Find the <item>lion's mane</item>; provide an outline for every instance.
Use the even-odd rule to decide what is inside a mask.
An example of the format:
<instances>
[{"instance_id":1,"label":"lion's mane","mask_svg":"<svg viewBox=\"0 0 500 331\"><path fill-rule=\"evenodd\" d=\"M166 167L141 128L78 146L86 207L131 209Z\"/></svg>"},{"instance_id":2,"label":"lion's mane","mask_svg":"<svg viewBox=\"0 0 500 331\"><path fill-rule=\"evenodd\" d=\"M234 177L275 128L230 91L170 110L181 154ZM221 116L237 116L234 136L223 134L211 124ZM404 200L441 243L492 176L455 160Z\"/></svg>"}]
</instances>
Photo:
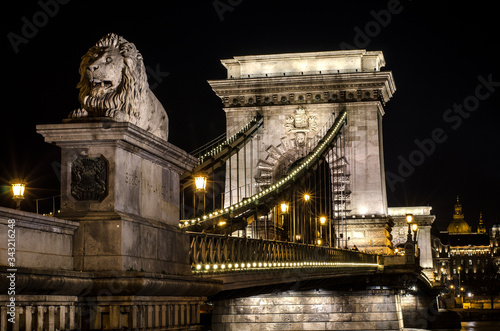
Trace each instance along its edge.
<instances>
[{"instance_id":1,"label":"lion's mane","mask_svg":"<svg viewBox=\"0 0 500 331\"><path fill-rule=\"evenodd\" d=\"M79 90L79 100L81 107L70 114L70 118L87 117L109 117L117 121L125 121L136 125L166 140L168 136L168 119L165 111L150 89L147 80L147 76L142 56L134 44L113 33L109 33L91 47L83 57L79 68L80 80L77 86ZM92 63L94 58L104 51L108 51L115 49L114 54L118 54L119 59L113 58L113 61L122 61L121 80L119 84L104 95L92 95L92 83L89 79L88 74L89 67ZM118 70L114 67L100 70Z\"/></svg>"},{"instance_id":2,"label":"lion's mane","mask_svg":"<svg viewBox=\"0 0 500 331\"><path fill-rule=\"evenodd\" d=\"M97 42L95 46L91 47L88 51L82 58L79 70L80 76L80 81L76 87L80 89L79 94L79 99L81 106L87 110L93 116L105 116L105 112L111 109L120 110L129 116L138 118L141 115L137 112L133 112L141 98L143 93L148 87L146 72L143 62L142 55L139 53L134 44L129 42L122 37L112 33L110 33ZM118 49L124 63L124 69L122 73L122 82L113 92L109 93L103 97L94 97L90 96L91 84L86 74L87 68L92 57L101 49L111 47Z\"/></svg>"}]
</instances>

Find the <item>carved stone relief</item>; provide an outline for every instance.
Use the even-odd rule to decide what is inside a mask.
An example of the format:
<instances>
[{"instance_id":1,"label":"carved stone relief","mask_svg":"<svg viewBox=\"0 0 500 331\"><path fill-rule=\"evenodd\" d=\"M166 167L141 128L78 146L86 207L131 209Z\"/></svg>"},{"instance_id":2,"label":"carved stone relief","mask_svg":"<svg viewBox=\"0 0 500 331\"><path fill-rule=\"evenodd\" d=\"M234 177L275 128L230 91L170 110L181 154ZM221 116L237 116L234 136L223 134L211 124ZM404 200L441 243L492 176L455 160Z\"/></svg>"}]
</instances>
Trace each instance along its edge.
<instances>
[{"instance_id":1,"label":"carved stone relief","mask_svg":"<svg viewBox=\"0 0 500 331\"><path fill-rule=\"evenodd\" d=\"M102 157L81 157L74 161L71 168L71 193L74 198L79 201L92 200L102 201L107 194L107 161Z\"/></svg>"},{"instance_id":2,"label":"carved stone relief","mask_svg":"<svg viewBox=\"0 0 500 331\"><path fill-rule=\"evenodd\" d=\"M285 121L285 134L294 134L295 138L295 142L298 147L304 146L306 142L308 133L311 131L317 131L317 121L316 117L309 114L304 107L301 106L296 109L294 114L288 117Z\"/></svg>"}]
</instances>

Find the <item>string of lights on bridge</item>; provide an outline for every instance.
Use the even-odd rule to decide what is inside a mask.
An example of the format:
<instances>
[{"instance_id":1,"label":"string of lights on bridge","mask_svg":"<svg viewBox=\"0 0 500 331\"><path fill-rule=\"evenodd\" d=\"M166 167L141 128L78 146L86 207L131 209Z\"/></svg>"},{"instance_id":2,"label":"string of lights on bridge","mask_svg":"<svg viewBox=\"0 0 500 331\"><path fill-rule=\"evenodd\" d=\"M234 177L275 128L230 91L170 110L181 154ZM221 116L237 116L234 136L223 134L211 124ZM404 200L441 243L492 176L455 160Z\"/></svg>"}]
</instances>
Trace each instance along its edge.
<instances>
[{"instance_id":1,"label":"string of lights on bridge","mask_svg":"<svg viewBox=\"0 0 500 331\"><path fill-rule=\"evenodd\" d=\"M226 272L245 271L271 269L286 269L309 268L343 268L360 267L377 268L381 265L377 263L349 262L322 262L304 261L302 262L259 262L237 263L224 263L216 264L218 263L197 264L192 266L193 272L196 273L205 273Z\"/></svg>"},{"instance_id":2,"label":"string of lights on bridge","mask_svg":"<svg viewBox=\"0 0 500 331\"><path fill-rule=\"evenodd\" d=\"M336 120L330 133L326 135L322 142L318 144L308 156L301 164L291 171L283 178L276 183L265 189L263 191L230 206L189 221L180 222L180 227L194 225L200 222L204 222L223 215L233 212L238 209L246 206L274 192L295 178L299 173L307 168L317 157L323 153L325 149L331 142L337 134L342 126L347 116L347 112L343 111Z\"/></svg>"}]
</instances>

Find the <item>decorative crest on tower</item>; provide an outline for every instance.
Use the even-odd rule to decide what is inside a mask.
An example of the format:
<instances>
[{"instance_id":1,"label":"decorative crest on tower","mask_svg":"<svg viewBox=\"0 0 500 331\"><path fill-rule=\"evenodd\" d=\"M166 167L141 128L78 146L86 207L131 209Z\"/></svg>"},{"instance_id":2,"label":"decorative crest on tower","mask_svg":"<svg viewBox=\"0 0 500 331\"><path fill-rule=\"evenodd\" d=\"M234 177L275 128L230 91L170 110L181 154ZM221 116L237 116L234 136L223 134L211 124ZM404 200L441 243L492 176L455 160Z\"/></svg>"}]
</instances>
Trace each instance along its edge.
<instances>
[{"instance_id":1,"label":"decorative crest on tower","mask_svg":"<svg viewBox=\"0 0 500 331\"><path fill-rule=\"evenodd\" d=\"M285 131L287 134L294 133L295 135L296 142L298 146L303 146L305 143L307 135L310 131L317 131L317 118L314 116L310 116L308 111L302 106L299 106L295 111L293 115L287 118L285 124Z\"/></svg>"}]
</instances>

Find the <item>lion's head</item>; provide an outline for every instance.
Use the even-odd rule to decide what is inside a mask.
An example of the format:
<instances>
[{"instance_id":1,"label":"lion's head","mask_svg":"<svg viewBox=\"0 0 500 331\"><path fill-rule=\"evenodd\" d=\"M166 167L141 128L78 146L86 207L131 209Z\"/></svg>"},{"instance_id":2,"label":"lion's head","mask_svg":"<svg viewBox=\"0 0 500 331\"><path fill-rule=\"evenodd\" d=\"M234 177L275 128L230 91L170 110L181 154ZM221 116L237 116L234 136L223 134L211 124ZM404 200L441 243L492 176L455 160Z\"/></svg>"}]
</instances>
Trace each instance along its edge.
<instances>
[{"instance_id":1,"label":"lion's head","mask_svg":"<svg viewBox=\"0 0 500 331\"><path fill-rule=\"evenodd\" d=\"M129 122L165 140L168 138L168 118L164 108L149 88L146 72L142 56L138 51L134 44L111 32L105 36L92 47L88 51L82 58L79 71L81 77L77 86L79 90L79 99L81 107L70 114L70 118L91 117L108 117L116 121Z\"/></svg>"},{"instance_id":2,"label":"lion's head","mask_svg":"<svg viewBox=\"0 0 500 331\"><path fill-rule=\"evenodd\" d=\"M82 108L86 110L90 115L99 117L106 116L113 117L119 113L123 113L121 117L128 116L137 118L140 114L135 110L137 104L148 87L146 72L141 55L136 48L134 44L111 32L105 36L92 47L88 51L82 58L79 70L81 78L77 86L79 90L79 100Z\"/></svg>"}]
</instances>

